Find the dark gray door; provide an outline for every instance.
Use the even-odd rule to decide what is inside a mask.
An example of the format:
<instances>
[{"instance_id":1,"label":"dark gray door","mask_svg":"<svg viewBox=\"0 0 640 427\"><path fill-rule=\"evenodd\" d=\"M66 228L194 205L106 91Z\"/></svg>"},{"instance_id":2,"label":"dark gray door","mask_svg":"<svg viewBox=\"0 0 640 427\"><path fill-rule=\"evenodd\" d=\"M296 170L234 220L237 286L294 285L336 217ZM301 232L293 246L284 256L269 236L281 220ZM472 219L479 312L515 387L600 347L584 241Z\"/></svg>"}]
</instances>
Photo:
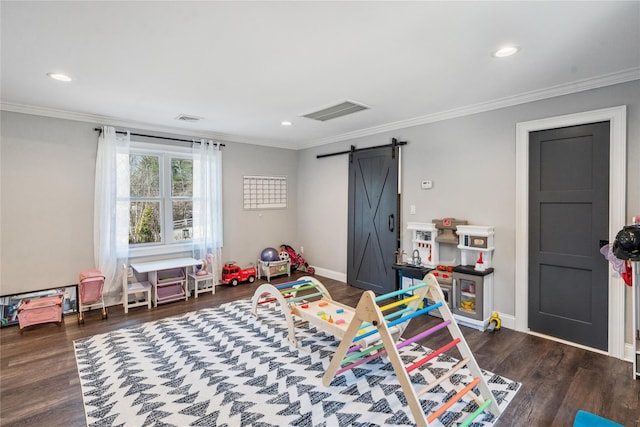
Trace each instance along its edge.
<instances>
[{"instance_id":1,"label":"dark gray door","mask_svg":"<svg viewBox=\"0 0 640 427\"><path fill-rule=\"evenodd\" d=\"M529 324L530 330L606 351L608 347L608 264L599 251L599 241L608 239L609 173L609 121L530 133L529 196Z\"/></svg>"},{"instance_id":2,"label":"dark gray door","mask_svg":"<svg viewBox=\"0 0 640 427\"><path fill-rule=\"evenodd\" d=\"M383 147L381 148L353 152L349 167L349 204L347 281L350 285L380 293L390 292L396 289L396 274L392 267L396 259L395 252L398 247L399 226L398 185L398 147Z\"/></svg>"}]
</instances>

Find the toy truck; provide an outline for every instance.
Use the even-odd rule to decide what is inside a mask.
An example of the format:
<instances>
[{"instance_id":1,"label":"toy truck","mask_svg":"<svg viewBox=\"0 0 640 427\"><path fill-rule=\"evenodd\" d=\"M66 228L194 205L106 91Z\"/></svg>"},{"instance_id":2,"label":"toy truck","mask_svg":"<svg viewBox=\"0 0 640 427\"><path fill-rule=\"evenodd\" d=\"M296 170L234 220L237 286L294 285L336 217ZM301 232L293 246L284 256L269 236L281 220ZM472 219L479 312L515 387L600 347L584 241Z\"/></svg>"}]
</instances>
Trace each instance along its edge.
<instances>
[{"instance_id":1,"label":"toy truck","mask_svg":"<svg viewBox=\"0 0 640 427\"><path fill-rule=\"evenodd\" d=\"M230 284L233 286L237 286L241 282L246 282L253 283L257 275L256 268L252 266L242 269L237 265L233 262L225 264L222 270L222 278L221 283L226 284Z\"/></svg>"}]
</instances>

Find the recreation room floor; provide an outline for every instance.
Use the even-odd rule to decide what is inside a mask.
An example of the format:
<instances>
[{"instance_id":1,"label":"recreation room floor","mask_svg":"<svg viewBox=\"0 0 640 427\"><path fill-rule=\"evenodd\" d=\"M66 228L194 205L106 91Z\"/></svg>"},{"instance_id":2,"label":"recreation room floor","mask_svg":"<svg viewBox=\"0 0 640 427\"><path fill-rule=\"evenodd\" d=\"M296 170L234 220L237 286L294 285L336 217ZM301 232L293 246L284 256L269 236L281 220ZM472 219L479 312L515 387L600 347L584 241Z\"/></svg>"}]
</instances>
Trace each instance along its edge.
<instances>
[{"instance_id":1,"label":"recreation room floor","mask_svg":"<svg viewBox=\"0 0 640 427\"><path fill-rule=\"evenodd\" d=\"M581 349L506 329L491 333L461 327L479 365L483 368L522 383L521 389L498 421L495 427L528 426L572 426L576 412L581 409L609 418L627 427L640 427L640 382L632 379L632 367L630 363ZM21 336L17 325L0 329L0 425L4 427L23 426L83 426L85 419L73 347L73 340L228 302L252 296L255 288L265 280L259 280L252 284L241 284L236 287L222 285L217 287L216 295L202 294L197 298L166 304L153 309L135 308L125 315L121 305L110 307L108 320L101 320L99 310L88 312L84 325L78 325L75 315L66 316L62 328L52 324L37 325L26 329ZM334 280L317 277L329 290L336 301L355 307L362 291ZM411 336L440 320L429 316L421 316L410 324L404 336ZM419 342L430 348L437 348L447 342L448 334L437 334ZM290 278L278 277L273 280L274 285L302 275L297 273ZM448 353L455 357L460 357L455 350Z\"/></svg>"}]
</instances>

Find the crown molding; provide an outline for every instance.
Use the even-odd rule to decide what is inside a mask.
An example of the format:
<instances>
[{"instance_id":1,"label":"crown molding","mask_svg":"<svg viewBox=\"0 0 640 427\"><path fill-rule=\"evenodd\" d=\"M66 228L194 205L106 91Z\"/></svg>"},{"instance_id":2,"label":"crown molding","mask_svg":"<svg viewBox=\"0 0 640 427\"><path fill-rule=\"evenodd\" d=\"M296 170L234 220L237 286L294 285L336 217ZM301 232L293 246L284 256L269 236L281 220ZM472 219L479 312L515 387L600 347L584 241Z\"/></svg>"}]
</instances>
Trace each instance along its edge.
<instances>
[{"instance_id":1,"label":"crown molding","mask_svg":"<svg viewBox=\"0 0 640 427\"><path fill-rule=\"evenodd\" d=\"M316 140L303 141L294 148L283 142L271 140L249 138L237 135L224 134L206 131L193 131L183 128L155 125L111 117L74 112L39 106L28 105L6 102L0 102L0 110L28 114L127 128L181 135L197 134L199 138L205 138L228 142L233 142L288 149L300 150L328 144L426 124L499 109L593 89L627 82L640 79L640 66L629 69L581 80L484 102L409 119L372 127Z\"/></svg>"},{"instance_id":2,"label":"crown molding","mask_svg":"<svg viewBox=\"0 0 640 427\"><path fill-rule=\"evenodd\" d=\"M29 105L7 102L0 102L0 110L4 111L77 121L92 123L96 125L106 125L120 128L133 129L193 137L197 139L204 138L224 142L232 142L257 145L287 149L291 149L291 147L282 142L270 140L256 139L233 135L175 127L156 125L111 117L63 110L40 106Z\"/></svg>"},{"instance_id":3,"label":"crown molding","mask_svg":"<svg viewBox=\"0 0 640 427\"><path fill-rule=\"evenodd\" d=\"M494 100L449 110L414 118L346 133L330 137L301 143L298 149L304 149L342 141L396 130L470 115L551 98L593 89L627 82L640 79L640 67L637 67L621 71L538 90L523 93Z\"/></svg>"}]
</instances>

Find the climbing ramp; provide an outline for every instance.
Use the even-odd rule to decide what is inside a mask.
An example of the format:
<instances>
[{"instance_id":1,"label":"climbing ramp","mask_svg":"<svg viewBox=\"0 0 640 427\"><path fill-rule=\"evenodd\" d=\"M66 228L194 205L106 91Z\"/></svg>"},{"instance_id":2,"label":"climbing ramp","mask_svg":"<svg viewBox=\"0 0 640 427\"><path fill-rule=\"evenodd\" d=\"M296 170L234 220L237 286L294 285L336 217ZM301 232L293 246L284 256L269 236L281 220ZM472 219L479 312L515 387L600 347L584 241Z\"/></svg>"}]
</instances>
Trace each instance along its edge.
<instances>
[{"instance_id":1,"label":"climbing ramp","mask_svg":"<svg viewBox=\"0 0 640 427\"><path fill-rule=\"evenodd\" d=\"M471 424L475 418L486 410L499 417L500 410L491 393L479 367L446 302L443 294L434 276L428 273L423 282L416 286L376 297L372 291L364 292L355 310L353 319L346 332L323 377L323 385L328 386L334 377L378 357L387 357L392 365L417 425L423 427L427 427L454 405L466 396L477 403L478 408L458 425L465 427ZM468 368L473 380L467 384L457 386L457 393L439 407L428 414L424 413L419 400L420 396L447 380L464 367ZM456 346L463 359L451 369L431 383L418 388L411 382L411 374L430 361ZM406 366L401 357L400 350L439 331L447 329L452 339L449 343ZM379 306L378 303L397 296L413 292L415 296L421 289L426 289L426 295L433 304L420 309L404 312L398 317L391 320L383 314L389 305ZM394 329L416 317L423 315L434 310L439 311L442 322L410 338L398 341L394 337ZM362 338L377 335L380 343L364 347L361 343ZM363 333L362 325L371 324L376 328L376 332L368 331ZM474 387L479 390L479 396L473 392ZM401 300L390 304L403 305Z\"/></svg>"}]
</instances>

